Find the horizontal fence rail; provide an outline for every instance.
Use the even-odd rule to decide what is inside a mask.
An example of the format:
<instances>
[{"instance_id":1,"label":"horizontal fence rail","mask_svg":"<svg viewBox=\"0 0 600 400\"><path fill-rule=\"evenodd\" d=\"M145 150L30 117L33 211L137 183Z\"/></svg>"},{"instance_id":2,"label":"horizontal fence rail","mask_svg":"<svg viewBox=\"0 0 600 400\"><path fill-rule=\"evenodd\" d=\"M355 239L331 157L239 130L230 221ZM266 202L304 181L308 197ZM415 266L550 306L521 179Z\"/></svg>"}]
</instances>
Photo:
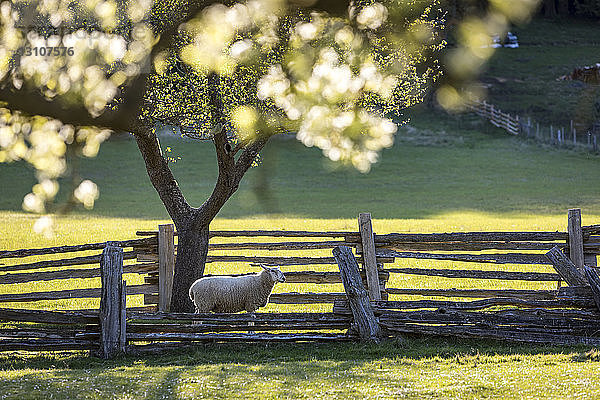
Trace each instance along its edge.
<instances>
[{"instance_id":1,"label":"horizontal fence rail","mask_svg":"<svg viewBox=\"0 0 600 400\"><path fill-rule=\"evenodd\" d=\"M98 350L99 334L99 325L98 312L58 312L38 310L6 309L0 308L0 351L29 350L38 351L49 350L53 351L60 350L90 350L94 351ZM2 325L3 322L10 322L9 328Z\"/></svg>"},{"instance_id":2,"label":"horizontal fence rail","mask_svg":"<svg viewBox=\"0 0 600 400\"><path fill-rule=\"evenodd\" d=\"M297 231L275 230L230 230L228 231L222 230L209 231L209 238L220 237L298 237L343 237L354 234L352 232L340 231L319 232L311 231ZM158 231L138 231L135 233L139 236L154 236L158 235ZM178 236L177 231L173 235Z\"/></svg>"},{"instance_id":3,"label":"horizontal fence rail","mask_svg":"<svg viewBox=\"0 0 600 400\"><path fill-rule=\"evenodd\" d=\"M61 307L75 307L80 299L92 299L101 297L101 289L99 279L102 275L100 267L101 251L109 244L124 249L123 258L130 264L123 266L123 273L146 276L159 268L157 262L146 263L140 262L129 263L137 258L139 253L157 245L157 239L151 237L138 239L52 247L33 249L7 250L0 252L4 265L0 265L0 308L4 304L23 304L18 307L29 307L28 303L44 301L51 307L57 301L70 301ZM158 282L151 284L136 284L127 287L127 295L152 295L158 293ZM13 287L17 288L24 284L46 283L50 282L58 289L50 290L47 285L35 285L44 288L35 290L29 289L14 291ZM31 260L32 256L42 260Z\"/></svg>"}]
</instances>

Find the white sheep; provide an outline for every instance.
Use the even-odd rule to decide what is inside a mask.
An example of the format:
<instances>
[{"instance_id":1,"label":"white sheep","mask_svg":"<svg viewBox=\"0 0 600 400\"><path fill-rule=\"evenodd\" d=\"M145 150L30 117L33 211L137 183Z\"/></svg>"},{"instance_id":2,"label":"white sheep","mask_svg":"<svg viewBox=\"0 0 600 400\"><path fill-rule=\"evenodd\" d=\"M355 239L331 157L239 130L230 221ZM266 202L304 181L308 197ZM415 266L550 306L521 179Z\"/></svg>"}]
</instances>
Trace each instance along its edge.
<instances>
[{"instance_id":1,"label":"white sheep","mask_svg":"<svg viewBox=\"0 0 600 400\"><path fill-rule=\"evenodd\" d=\"M285 276L279 268L260 265L264 270L259 273L240 276L209 276L198 279L190 286L189 295L195 306L195 313L205 312L234 313L242 311L253 312L259 308L267 305L273 287L276 282L285 282Z\"/></svg>"}]
</instances>

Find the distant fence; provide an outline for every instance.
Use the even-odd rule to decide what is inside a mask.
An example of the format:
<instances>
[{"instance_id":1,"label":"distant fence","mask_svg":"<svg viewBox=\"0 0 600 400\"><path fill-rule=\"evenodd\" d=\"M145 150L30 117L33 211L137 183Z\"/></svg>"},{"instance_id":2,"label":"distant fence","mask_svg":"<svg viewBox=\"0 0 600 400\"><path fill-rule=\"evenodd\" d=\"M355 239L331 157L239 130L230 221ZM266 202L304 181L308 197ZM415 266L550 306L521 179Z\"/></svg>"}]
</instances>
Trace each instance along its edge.
<instances>
[{"instance_id":1,"label":"distant fence","mask_svg":"<svg viewBox=\"0 0 600 400\"><path fill-rule=\"evenodd\" d=\"M34 350L89 349L108 357L120 352L176 346L192 342L325 341L413 334L487 338L539 343L600 345L600 314L595 300L598 277L594 269L600 249L600 225L582 226L580 210L570 210L566 232L526 232L406 233L374 234L369 214L360 214L357 231L331 232L285 231L212 231L207 263L260 263L283 267L287 282L278 286L269 303L290 305L323 304L331 308L326 312L261 312L253 314L185 314L168 312L178 235L171 225L161 225L158 231L139 232L143 239L41 249L1 251L0 258L19 262L0 266L0 293L18 283L72 280L73 287L86 279L101 277L96 287L0 294L0 303L28 302L97 297L101 298L99 309L53 311L0 308L0 350ZM324 285L322 291L289 292L285 288L299 283ZM142 274L145 284L127 285L122 279L129 274ZM144 295L144 305L126 308L130 295ZM103 253L66 258L62 253L95 252L102 249ZM20 260L36 255L56 258L24 263ZM514 287L519 282L535 285L531 288ZM363 268L355 264L352 248ZM422 266L423 259L435 266Z\"/></svg>"},{"instance_id":2,"label":"distant fence","mask_svg":"<svg viewBox=\"0 0 600 400\"><path fill-rule=\"evenodd\" d=\"M520 125L519 116L513 116L503 112L497 107L484 101L482 102L475 102L469 105L470 109L480 116L486 119L495 126L501 128L514 135L519 135L521 130Z\"/></svg>"},{"instance_id":3,"label":"distant fence","mask_svg":"<svg viewBox=\"0 0 600 400\"><path fill-rule=\"evenodd\" d=\"M531 118L524 118L517 115L512 115L503 112L496 106L484 101L471 103L468 108L480 116L486 119L495 126L503 129L513 135L522 137L557 146L577 148L589 151L598 152L600 143L598 136L600 136L600 123L594 124L591 130L585 131L578 131L572 120L568 127L560 126L543 126L538 123L532 122Z\"/></svg>"}]
</instances>

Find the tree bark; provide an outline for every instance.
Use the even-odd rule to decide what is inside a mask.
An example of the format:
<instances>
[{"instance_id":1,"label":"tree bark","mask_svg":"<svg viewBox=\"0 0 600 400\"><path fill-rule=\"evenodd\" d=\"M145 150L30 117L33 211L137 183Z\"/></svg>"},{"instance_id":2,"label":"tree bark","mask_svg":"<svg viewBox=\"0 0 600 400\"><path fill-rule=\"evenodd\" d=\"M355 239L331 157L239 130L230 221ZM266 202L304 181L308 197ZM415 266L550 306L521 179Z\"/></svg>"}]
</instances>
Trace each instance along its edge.
<instances>
[{"instance_id":1,"label":"tree bark","mask_svg":"<svg viewBox=\"0 0 600 400\"><path fill-rule=\"evenodd\" d=\"M171 302L171 311L194 313L194 306L188 295L189 289L192 283L203 276L204 272L209 240L209 228L208 224L203 224L200 228L196 228L192 216L187 227L182 229L178 227L178 255L176 259Z\"/></svg>"},{"instance_id":2,"label":"tree bark","mask_svg":"<svg viewBox=\"0 0 600 400\"><path fill-rule=\"evenodd\" d=\"M168 162L163 156L158 138L152 127L141 123L135 127L134 134L139 150L143 157L148 175L153 186L157 192L167 211L175 224L179 228L192 212L193 208L188 204L175 179L169 167Z\"/></svg>"},{"instance_id":3,"label":"tree bark","mask_svg":"<svg viewBox=\"0 0 600 400\"><path fill-rule=\"evenodd\" d=\"M178 233L178 246L173 283L173 290L170 307L172 312L194 312L193 302L189 299L188 291L193 282L202 277L204 273L209 241L209 225L226 202L236 191L242 178L251 165L256 155L264 146L268 139L260 139L247 146L237 162L234 162L233 157L230 152L225 150L224 141L226 137L224 132L220 132L215 135L214 141L219 165L219 175L213 192L200 208L192 208L184 214L180 214L177 220L174 220Z\"/></svg>"}]
</instances>

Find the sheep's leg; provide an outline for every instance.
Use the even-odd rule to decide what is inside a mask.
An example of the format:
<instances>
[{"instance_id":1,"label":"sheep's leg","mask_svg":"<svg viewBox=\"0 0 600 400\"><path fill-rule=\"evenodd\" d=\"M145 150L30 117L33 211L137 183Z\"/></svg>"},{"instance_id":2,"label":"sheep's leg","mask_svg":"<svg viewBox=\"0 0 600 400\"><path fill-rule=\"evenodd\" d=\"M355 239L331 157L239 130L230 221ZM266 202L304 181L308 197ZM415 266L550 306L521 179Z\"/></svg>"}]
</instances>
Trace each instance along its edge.
<instances>
[{"instance_id":1,"label":"sheep's leg","mask_svg":"<svg viewBox=\"0 0 600 400\"><path fill-rule=\"evenodd\" d=\"M248 311L250 318L255 319L256 317L254 311L256 310L251 310L253 311ZM249 321L248 324L249 327L255 326L255 322L253 321ZM248 334L254 334L257 333L253 330L248 330Z\"/></svg>"},{"instance_id":2,"label":"sheep's leg","mask_svg":"<svg viewBox=\"0 0 600 400\"><path fill-rule=\"evenodd\" d=\"M192 323L192 325L201 325L202 323L201 321L197 320L193 320ZM199 314L199 310L196 306L196 309L195 314Z\"/></svg>"},{"instance_id":3,"label":"sheep's leg","mask_svg":"<svg viewBox=\"0 0 600 400\"><path fill-rule=\"evenodd\" d=\"M202 325L202 321L197 320L193 320L192 323L192 325ZM199 314L201 311L199 307L194 302L195 308L195 314Z\"/></svg>"}]
</instances>

